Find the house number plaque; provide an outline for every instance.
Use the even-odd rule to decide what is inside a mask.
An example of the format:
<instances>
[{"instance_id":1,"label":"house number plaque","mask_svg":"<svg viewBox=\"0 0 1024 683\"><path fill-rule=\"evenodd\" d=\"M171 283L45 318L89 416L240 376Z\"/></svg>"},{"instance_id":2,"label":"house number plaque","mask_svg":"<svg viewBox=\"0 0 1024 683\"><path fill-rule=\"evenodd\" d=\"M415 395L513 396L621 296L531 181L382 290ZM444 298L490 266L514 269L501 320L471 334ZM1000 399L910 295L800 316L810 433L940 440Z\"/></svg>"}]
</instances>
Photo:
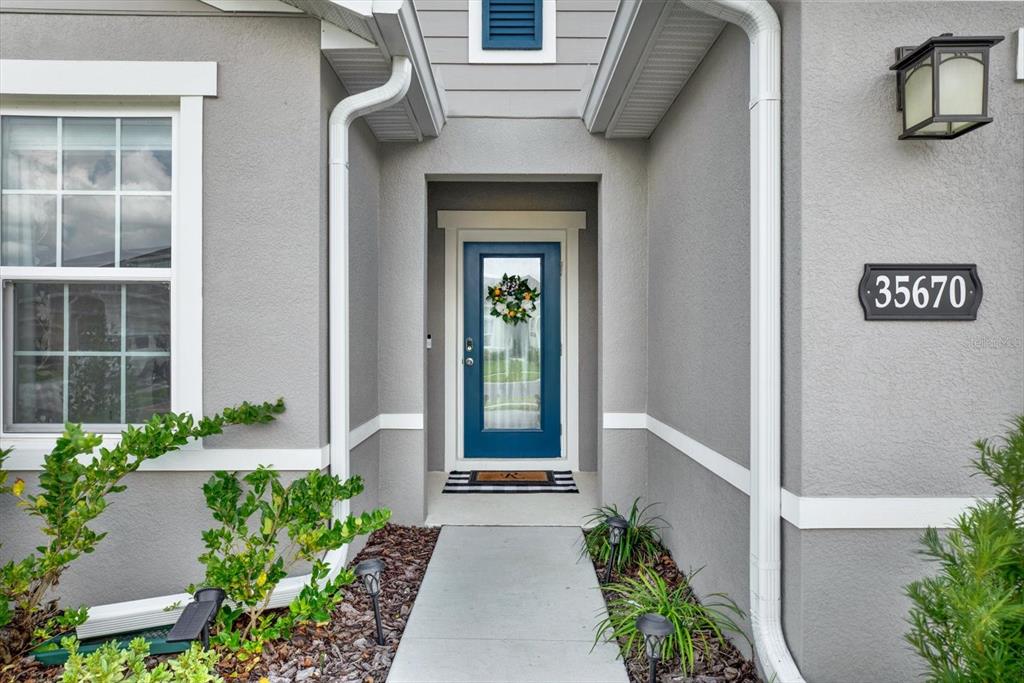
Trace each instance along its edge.
<instances>
[{"instance_id":1,"label":"house number plaque","mask_svg":"<svg viewBox=\"0 0 1024 683\"><path fill-rule=\"evenodd\" d=\"M859 288L859 296L866 320L975 320L982 297L982 286L975 264L866 264Z\"/></svg>"}]
</instances>

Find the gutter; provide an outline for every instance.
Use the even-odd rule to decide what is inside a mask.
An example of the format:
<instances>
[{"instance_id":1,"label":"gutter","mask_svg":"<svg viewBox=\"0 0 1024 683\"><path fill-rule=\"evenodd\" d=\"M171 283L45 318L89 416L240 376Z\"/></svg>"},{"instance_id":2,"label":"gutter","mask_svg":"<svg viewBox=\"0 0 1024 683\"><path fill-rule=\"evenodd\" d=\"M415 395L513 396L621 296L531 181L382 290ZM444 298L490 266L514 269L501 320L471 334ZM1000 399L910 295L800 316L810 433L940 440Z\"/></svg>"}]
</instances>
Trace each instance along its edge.
<instances>
[{"instance_id":1,"label":"gutter","mask_svg":"<svg viewBox=\"0 0 1024 683\"><path fill-rule=\"evenodd\" d=\"M377 88L350 96L340 101L331 112L328 133L329 163L329 319L330 403L329 420L331 440L329 447L330 472L343 478L349 477L349 327L348 323L349 191L349 129L355 119L396 104L404 98L412 81L412 65L408 57L396 56L392 58L390 79ZM185 593L90 607L88 620L76 630L80 639L165 625L175 621L192 597ZM269 608L287 606L309 581L311 575L284 578L271 595ZM346 563L348 546L325 554L324 560L330 567L327 580L334 579ZM349 513L349 503L345 500L334 508L335 519L344 520Z\"/></svg>"},{"instance_id":2,"label":"gutter","mask_svg":"<svg viewBox=\"0 0 1024 683\"><path fill-rule=\"evenodd\" d=\"M781 616L781 350L781 27L777 14L766 0L682 0L688 6L741 27L750 39L750 110L751 298L750 613L756 653L766 679L786 683L804 683L802 676L784 639Z\"/></svg>"}]
</instances>

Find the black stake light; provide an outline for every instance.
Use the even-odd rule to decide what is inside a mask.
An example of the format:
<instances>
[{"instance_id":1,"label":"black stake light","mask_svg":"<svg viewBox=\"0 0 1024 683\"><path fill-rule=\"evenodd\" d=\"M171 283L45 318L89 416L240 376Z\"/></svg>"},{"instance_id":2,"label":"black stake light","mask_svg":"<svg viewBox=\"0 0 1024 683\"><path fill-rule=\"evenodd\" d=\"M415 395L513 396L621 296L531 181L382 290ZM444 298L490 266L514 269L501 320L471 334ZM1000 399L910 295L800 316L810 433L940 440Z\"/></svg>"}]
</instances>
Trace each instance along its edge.
<instances>
[{"instance_id":1,"label":"black stake light","mask_svg":"<svg viewBox=\"0 0 1024 683\"><path fill-rule=\"evenodd\" d=\"M369 559L358 563L355 568L355 574L359 578L372 601L374 611L376 628L376 640L379 646L385 644L380 611L379 600L381 581L381 574L384 568L384 563L378 559Z\"/></svg>"},{"instance_id":2,"label":"black stake light","mask_svg":"<svg viewBox=\"0 0 1024 683\"><path fill-rule=\"evenodd\" d=\"M617 550L623 536L628 528L628 522L622 517L617 515L607 519L607 523L609 531L609 539L610 549L609 556L605 571L604 582L607 583L611 580L612 570L618 555Z\"/></svg>"},{"instance_id":3,"label":"black stake light","mask_svg":"<svg viewBox=\"0 0 1024 683\"><path fill-rule=\"evenodd\" d=\"M635 625L638 631L643 634L646 654L649 662L649 672L648 679L649 683L656 683L656 675L657 665L660 660L662 647L665 638L673 632L672 624L665 617L655 613L642 614L636 621Z\"/></svg>"}]
</instances>

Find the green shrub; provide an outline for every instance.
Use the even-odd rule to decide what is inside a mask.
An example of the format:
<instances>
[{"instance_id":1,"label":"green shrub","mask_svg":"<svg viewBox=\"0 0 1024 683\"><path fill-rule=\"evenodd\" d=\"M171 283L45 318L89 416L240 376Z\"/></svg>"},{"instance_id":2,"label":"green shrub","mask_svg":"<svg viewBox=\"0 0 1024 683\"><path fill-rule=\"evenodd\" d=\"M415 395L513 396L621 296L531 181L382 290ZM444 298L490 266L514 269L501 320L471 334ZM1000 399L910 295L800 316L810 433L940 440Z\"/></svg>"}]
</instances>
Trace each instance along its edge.
<instances>
[{"instance_id":1,"label":"green shrub","mask_svg":"<svg viewBox=\"0 0 1024 683\"><path fill-rule=\"evenodd\" d=\"M349 516L342 522L332 521L334 507L363 491L362 481L357 476L343 482L340 478L316 470L286 486L281 483L278 472L262 467L241 477L227 472L216 472L203 487L206 502L219 526L202 533L207 550L199 559L206 566L205 585L223 589L231 606L221 610L212 642L244 662L258 655L267 641L290 637L293 626L301 622L326 623L342 597L341 589L355 579L351 571L342 569L334 579L328 579L329 568L321 556L385 525L391 513L385 509ZM273 590L298 562L312 562L312 579L291 603L287 613L266 612ZM279 549L282 534L288 538L287 548Z\"/></svg>"},{"instance_id":2,"label":"green shrub","mask_svg":"<svg viewBox=\"0 0 1024 683\"><path fill-rule=\"evenodd\" d=\"M59 680L63 683L223 683L223 679L216 674L217 654L212 651L206 651L197 643L193 643L190 649L171 659L161 662L148 671L144 662L149 652L149 644L142 638L133 639L126 650L119 649L114 643L106 643L96 650L86 655L79 654L77 640L73 638L63 638L61 644L70 653Z\"/></svg>"},{"instance_id":3,"label":"green shrub","mask_svg":"<svg viewBox=\"0 0 1024 683\"><path fill-rule=\"evenodd\" d=\"M723 632L731 632L746 637L735 619L742 619L744 615L732 600L722 593L713 593L706 597L712 601L705 603L697 601L686 580L673 588L658 574L644 567L636 577L626 577L616 583L607 584L604 589L610 594L607 602L608 617L598 624L596 640L609 636L620 641L624 654L644 655L645 651L644 637L636 628L636 619L646 613L660 614L672 624L674 630L663 642L660 655L663 661L674 661L679 658L680 666L685 673L690 673L698 655L708 654L712 641L725 644Z\"/></svg>"},{"instance_id":4,"label":"green shrub","mask_svg":"<svg viewBox=\"0 0 1024 683\"><path fill-rule=\"evenodd\" d=\"M927 530L922 539L922 554L939 565L938 575L913 582L905 589L912 602L909 618L911 628L906 639L927 664L927 680L939 682L987 683L1018 682L1024 680L1024 416L1019 416L1005 437L997 441L981 440L975 444L980 456L971 462L976 475L982 475L990 481L996 493L994 500L980 500L957 518L954 526L944 539L934 527Z\"/></svg>"},{"instance_id":5,"label":"green shrub","mask_svg":"<svg viewBox=\"0 0 1024 683\"><path fill-rule=\"evenodd\" d=\"M6 485L7 474L0 471L0 493L9 493L17 497L19 507L38 521L41 532L49 539L26 558L0 565L0 666L8 665L46 639L81 624L87 617L85 608L61 610L51 595L65 569L82 554L92 553L106 534L96 532L88 526L108 507L107 496L125 491L122 479L139 468L145 461L155 459L196 439L221 433L225 425L266 423L284 410L283 400L259 405L244 404L224 410L222 415L196 420L188 413L155 415L141 427L130 426L122 432L120 442L112 448L102 448L102 436L84 432L81 425L68 424L53 450L45 456L39 479L40 493L25 495L23 480ZM79 457L99 453L83 463Z\"/></svg>"},{"instance_id":6,"label":"green shrub","mask_svg":"<svg viewBox=\"0 0 1024 683\"><path fill-rule=\"evenodd\" d=\"M662 517L648 514L654 504L639 508L640 497L633 501L626 519L629 525L618 545L614 568L618 571L654 561L662 552L660 530L666 524ZM587 518L587 524L594 524L585 535L585 549L594 558L606 564L609 560L611 553L607 520L620 514L615 504L595 509Z\"/></svg>"}]
</instances>

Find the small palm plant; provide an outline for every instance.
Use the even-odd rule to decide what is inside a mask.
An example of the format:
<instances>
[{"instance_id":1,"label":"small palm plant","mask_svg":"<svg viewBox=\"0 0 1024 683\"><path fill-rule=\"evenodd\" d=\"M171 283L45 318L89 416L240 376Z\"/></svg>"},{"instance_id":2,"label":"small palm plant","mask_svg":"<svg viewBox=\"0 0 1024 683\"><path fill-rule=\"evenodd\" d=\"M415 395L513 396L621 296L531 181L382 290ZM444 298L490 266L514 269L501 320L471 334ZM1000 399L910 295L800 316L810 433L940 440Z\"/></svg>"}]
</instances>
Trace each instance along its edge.
<instances>
[{"instance_id":1,"label":"small palm plant","mask_svg":"<svg viewBox=\"0 0 1024 683\"><path fill-rule=\"evenodd\" d=\"M640 498L633 500L627 519L628 526L617 547L614 562L614 569L621 571L630 567L652 562L662 553L660 530L668 524L662 517L648 513L654 504L640 508ZM595 559L605 564L611 559L612 549L609 539L608 520L621 514L614 504L598 508L586 518L588 527L593 525L585 535L585 550Z\"/></svg>"},{"instance_id":2,"label":"small palm plant","mask_svg":"<svg viewBox=\"0 0 1024 683\"><path fill-rule=\"evenodd\" d=\"M939 574L913 582L905 589L913 604L909 616L911 628L905 638L927 663L926 679L933 682L998 683L1024 681L1024 416L1018 416L1007 435L1002 440L980 440L975 445L981 455L971 463L976 472L990 480L996 493L994 500L980 500L958 517L953 528L944 539L934 527L927 530L922 539L924 556L939 563Z\"/></svg>"},{"instance_id":3,"label":"small palm plant","mask_svg":"<svg viewBox=\"0 0 1024 683\"><path fill-rule=\"evenodd\" d=\"M634 577L625 577L618 582L606 585L608 616L598 624L595 642L609 635L619 641L623 655L642 655L645 650L644 636L636 629L636 620L643 614L654 613L666 617L674 630L661 644L660 660L669 662L679 660L681 669L689 675L698 657L708 659L713 643L725 645L725 631L746 637L738 623L745 615L732 600L722 593L709 594L703 603L697 600L686 580L673 587L659 574L644 568ZM690 579L698 572L692 572Z\"/></svg>"}]
</instances>

